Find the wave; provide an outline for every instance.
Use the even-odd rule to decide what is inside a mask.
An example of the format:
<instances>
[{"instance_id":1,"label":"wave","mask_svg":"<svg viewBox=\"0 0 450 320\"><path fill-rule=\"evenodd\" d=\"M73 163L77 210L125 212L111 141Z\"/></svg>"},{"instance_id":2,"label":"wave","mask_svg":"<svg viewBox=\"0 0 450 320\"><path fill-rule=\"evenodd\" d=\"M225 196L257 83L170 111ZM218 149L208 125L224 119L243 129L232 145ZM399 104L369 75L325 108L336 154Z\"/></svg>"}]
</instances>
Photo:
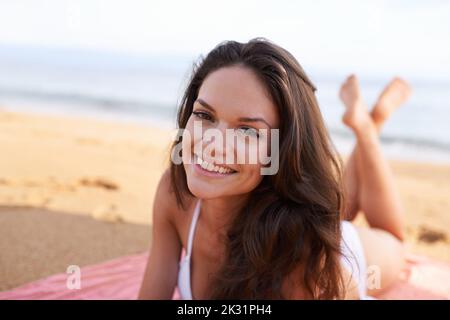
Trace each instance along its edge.
<instances>
[{"instance_id":1,"label":"wave","mask_svg":"<svg viewBox=\"0 0 450 320\"><path fill-rule=\"evenodd\" d=\"M425 147L433 149L450 153L450 144L448 143L430 139L422 138L412 138L410 137L397 135L397 136L385 134L380 135L380 139L383 144L388 145L400 144L416 148ZM334 136L345 139L353 139L354 135L348 131L337 128L329 128L329 131L333 137Z\"/></svg>"},{"instance_id":2,"label":"wave","mask_svg":"<svg viewBox=\"0 0 450 320\"><path fill-rule=\"evenodd\" d=\"M52 102L66 102L64 103L87 105L102 109L106 111L115 112L120 111L130 113L157 113L163 116L172 116L176 107L174 104L173 106L157 103L151 101L115 98L107 97L98 95L63 92L49 92L33 90L29 90L5 88L0 88L0 97L4 96L9 97L16 97L31 100L38 100Z\"/></svg>"}]
</instances>

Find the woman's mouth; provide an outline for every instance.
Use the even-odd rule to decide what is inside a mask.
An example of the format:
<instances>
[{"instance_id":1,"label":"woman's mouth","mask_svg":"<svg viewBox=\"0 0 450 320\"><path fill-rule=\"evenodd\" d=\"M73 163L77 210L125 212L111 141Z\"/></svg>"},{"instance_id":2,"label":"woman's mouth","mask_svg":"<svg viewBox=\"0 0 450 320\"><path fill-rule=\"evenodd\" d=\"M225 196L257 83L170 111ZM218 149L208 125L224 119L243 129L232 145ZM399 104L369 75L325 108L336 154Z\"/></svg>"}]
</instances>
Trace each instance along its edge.
<instances>
[{"instance_id":1,"label":"woman's mouth","mask_svg":"<svg viewBox=\"0 0 450 320\"><path fill-rule=\"evenodd\" d=\"M228 176L238 172L226 166L214 164L206 161L202 159L195 154L193 154L193 165L196 170L205 175L218 177L216 176Z\"/></svg>"}]
</instances>

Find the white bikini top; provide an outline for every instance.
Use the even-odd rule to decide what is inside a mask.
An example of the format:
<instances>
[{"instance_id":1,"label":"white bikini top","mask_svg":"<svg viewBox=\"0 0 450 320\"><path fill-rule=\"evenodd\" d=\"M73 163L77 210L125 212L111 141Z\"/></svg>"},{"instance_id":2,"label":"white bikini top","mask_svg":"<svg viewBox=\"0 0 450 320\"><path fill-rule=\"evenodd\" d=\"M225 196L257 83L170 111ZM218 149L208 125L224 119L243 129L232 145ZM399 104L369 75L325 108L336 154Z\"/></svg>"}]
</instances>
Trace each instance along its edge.
<instances>
[{"instance_id":1,"label":"white bikini top","mask_svg":"<svg viewBox=\"0 0 450 320\"><path fill-rule=\"evenodd\" d=\"M361 299L373 299L367 296L366 289L366 265L364 251L356 229L349 221L341 221L342 237L342 243L341 248L343 255L341 258L341 262L351 273L353 279L357 280L359 294ZM192 245L194 237L195 229L200 212L201 200L199 200L196 205L190 226L187 245L187 249L179 264L178 283L178 288L181 299L186 300L192 300L191 279L190 265L192 250Z\"/></svg>"},{"instance_id":2,"label":"white bikini top","mask_svg":"<svg viewBox=\"0 0 450 320\"><path fill-rule=\"evenodd\" d=\"M181 299L186 300L193 300L192 296L190 276L190 263L192 250L192 246L195 230L196 224L199 216L200 210L200 206L201 200L199 200L196 205L193 216L190 226L187 245L187 249L184 254L181 260L179 265L178 282L178 288Z\"/></svg>"}]
</instances>

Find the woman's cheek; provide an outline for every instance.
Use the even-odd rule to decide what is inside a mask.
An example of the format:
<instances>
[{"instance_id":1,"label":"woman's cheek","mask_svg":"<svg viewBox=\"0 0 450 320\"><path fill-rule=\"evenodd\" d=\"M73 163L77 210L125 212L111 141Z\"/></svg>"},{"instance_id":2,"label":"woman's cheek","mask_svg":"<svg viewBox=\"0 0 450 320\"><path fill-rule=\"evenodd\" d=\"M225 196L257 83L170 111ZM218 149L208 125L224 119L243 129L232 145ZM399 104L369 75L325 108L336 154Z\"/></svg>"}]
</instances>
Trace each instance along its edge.
<instances>
[{"instance_id":1,"label":"woman's cheek","mask_svg":"<svg viewBox=\"0 0 450 320\"><path fill-rule=\"evenodd\" d=\"M185 129L183 133L182 142L182 155L183 163L187 164L190 163L192 151L192 143L190 133L188 129Z\"/></svg>"},{"instance_id":2,"label":"woman's cheek","mask_svg":"<svg viewBox=\"0 0 450 320\"><path fill-rule=\"evenodd\" d=\"M271 142L270 137L264 137L264 139L260 141L258 153L258 161L261 167L266 167L270 166L271 160L272 162L271 155Z\"/></svg>"},{"instance_id":3,"label":"woman's cheek","mask_svg":"<svg viewBox=\"0 0 450 320\"><path fill-rule=\"evenodd\" d=\"M249 165L248 172L247 170L246 186L247 192L249 192L255 189L259 184L261 182L263 177L261 176L260 171L261 167L258 163L253 165Z\"/></svg>"}]
</instances>

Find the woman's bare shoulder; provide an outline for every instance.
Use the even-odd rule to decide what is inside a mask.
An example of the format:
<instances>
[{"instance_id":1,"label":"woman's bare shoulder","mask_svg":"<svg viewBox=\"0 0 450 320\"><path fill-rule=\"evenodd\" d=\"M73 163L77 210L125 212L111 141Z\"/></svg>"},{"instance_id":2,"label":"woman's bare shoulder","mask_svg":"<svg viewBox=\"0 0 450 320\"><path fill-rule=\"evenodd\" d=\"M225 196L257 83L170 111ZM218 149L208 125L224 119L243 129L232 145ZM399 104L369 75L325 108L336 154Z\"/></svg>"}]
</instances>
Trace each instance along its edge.
<instances>
[{"instance_id":1,"label":"woman's bare shoulder","mask_svg":"<svg viewBox=\"0 0 450 320\"><path fill-rule=\"evenodd\" d=\"M184 209L179 205L173 188L169 169L166 169L160 179L157 189L155 198L154 203L153 212L154 218L161 218L167 221L168 220L178 231L183 229L184 221L186 219L187 213L192 206L193 202L193 197L185 197L185 204Z\"/></svg>"}]
</instances>

